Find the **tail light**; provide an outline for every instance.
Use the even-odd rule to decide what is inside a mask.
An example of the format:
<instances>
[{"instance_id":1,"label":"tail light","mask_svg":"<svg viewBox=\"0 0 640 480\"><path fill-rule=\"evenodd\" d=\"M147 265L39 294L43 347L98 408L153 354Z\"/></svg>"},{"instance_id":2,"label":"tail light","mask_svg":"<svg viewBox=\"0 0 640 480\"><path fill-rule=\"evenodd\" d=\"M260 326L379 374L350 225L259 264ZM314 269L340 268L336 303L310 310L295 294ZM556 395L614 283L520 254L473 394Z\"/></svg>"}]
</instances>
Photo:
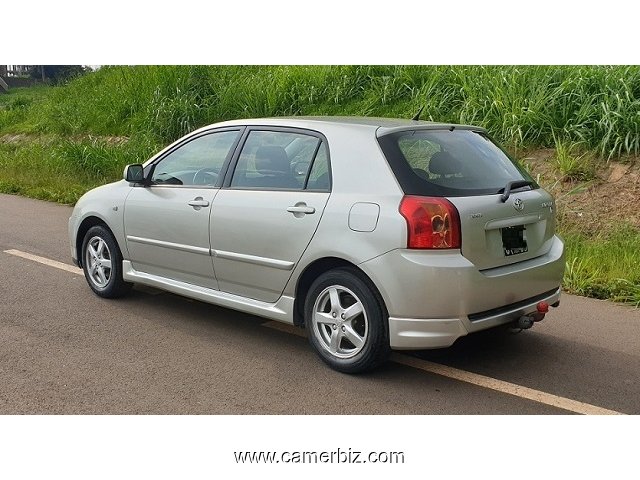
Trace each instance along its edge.
<instances>
[{"instance_id":1,"label":"tail light","mask_svg":"<svg viewBox=\"0 0 640 480\"><path fill-rule=\"evenodd\" d=\"M398 209L407 222L408 230L407 248L420 249L458 249L461 245L460 224L459 215L454 205L446 199L438 197L404 196Z\"/></svg>"}]
</instances>

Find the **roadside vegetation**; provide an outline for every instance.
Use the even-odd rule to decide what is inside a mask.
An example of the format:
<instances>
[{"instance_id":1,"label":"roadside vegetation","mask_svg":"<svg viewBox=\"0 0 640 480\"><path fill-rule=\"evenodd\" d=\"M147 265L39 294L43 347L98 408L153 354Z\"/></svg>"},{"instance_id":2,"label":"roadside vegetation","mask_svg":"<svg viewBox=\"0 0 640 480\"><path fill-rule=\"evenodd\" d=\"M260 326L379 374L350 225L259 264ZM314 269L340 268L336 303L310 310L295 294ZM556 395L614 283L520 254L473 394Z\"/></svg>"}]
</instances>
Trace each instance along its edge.
<instances>
[{"instance_id":1,"label":"roadside vegetation","mask_svg":"<svg viewBox=\"0 0 640 480\"><path fill-rule=\"evenodd\" d=\"M640 237L637 230L624 227L607 234L600 234L594 237L588 237L583 234L569 233L564 236L567 247L567 264L564 281L564 288L575 294L597 298L610 299L634 304L640 307Z\"/></svg>"},{"instance_id":2,"label":"roadside vegetation","mask_svg":"<svg viewBox=\"0 0 640 480\"><path fill-rule=\"evenodd\" d=\"M454 66L216 66L138 66L134 67L106 67L59 86L14 90L0 96L0 191L73 204L87 189L119 178L125 164L144 161L158 149L195 128L224 119L285 115L360 115L410 118L424 105L422 119L483 125L538 177L540 183L558 197L559 229L567 241L567 291L599 298L610 298L640 305L640 219L629 207L640 199L637 181L640 150L640 66L595 67L591 66ZM611 173L613 166L623 165L623 175Z\"/></svg>"}]
</instances>

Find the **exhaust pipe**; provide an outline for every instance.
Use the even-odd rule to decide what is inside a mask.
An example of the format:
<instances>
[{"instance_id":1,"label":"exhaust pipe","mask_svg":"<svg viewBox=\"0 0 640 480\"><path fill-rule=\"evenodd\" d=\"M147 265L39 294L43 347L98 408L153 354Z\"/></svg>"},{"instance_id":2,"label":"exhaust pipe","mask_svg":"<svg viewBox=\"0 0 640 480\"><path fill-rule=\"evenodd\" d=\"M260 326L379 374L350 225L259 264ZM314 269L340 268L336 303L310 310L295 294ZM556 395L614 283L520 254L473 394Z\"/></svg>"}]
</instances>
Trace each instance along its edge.
<instances>
[{"instance_id":1,"label":"exhaust pipe","mask_svg":"<svg viewBox=\"0 0 640 480\"><path fill-rule=\"evenodd\" d=\"M534 323L534 320L531 315L525 315L518 318L518 319L513 322L513 327L517 329L524 330L528 329L532 327Z\"/></svg>"}]
</instances>

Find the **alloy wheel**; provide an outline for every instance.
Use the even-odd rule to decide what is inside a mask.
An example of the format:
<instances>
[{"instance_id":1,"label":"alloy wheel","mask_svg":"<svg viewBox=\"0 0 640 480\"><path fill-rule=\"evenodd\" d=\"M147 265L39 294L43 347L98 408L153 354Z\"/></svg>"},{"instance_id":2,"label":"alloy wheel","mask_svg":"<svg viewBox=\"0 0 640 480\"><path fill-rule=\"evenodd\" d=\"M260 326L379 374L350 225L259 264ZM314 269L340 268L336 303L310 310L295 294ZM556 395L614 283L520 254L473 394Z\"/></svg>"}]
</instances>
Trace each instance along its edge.
<instances>
[{"instance_id":1,"label":"alloy wheel","mask_svg":"<svg viewBox=\"0 0 640 480\"><path fill-rule=\"evenodd\" d=\"M87 247L85 253L85 265L87 266L88 278L96 288L103 289L107 287L111 278L112 272L111 253L104 239L98 236L93 236L87 243Z\"/></svg>"},{"instance_id":2,"label":"alloy wheel","mask_svg":"<svg viewBox=\"0 0 640 480\"><path fill-rule=\"evenodd\" d=\"M312 321L313 325L313 331L322 348L335 357L343 359L350 358L356 355L364 348L369 331L368 318L362 302L350 289L339 285L333 285L324 289L318 296L314 304Z\"/></svg>"}]
</instances>

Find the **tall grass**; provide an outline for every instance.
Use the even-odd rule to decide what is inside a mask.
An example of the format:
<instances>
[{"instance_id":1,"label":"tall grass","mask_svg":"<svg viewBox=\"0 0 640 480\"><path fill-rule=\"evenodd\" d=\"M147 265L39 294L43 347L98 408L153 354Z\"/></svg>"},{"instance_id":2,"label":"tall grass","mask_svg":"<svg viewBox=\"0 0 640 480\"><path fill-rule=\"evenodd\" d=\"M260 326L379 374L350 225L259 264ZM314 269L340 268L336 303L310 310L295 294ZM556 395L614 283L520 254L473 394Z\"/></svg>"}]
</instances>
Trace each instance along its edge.
<instances>
[{"instance_id":1,"label":"tall grass","mask_svg":"<svg viewBox=\"0 0 640 480\"><path fill-rule=\"evenodd\" d=\"M593 179L596 175L594 161L590 156L588 152L580 152L580 143L569 144L566 142L556 139L555 144L555 155L553 159L553 163L561 176L561 180L569 180L584 181Z\"/></svg>"},{"instance_id":2,"label":"tall grass","mask_svg":"<svg viewBox=\"0 0 640 480\"><path fill-rule=\"evenodd\" d=\"M177 66L106 67L53 90L46 102L30 109L29 117L36 131L66 134L89 133L104 135L131 135L137 132L151 133L160 143L168 142L197 127L224 119L284 115L310 115L325 114L399 116L409 118L424 105L423 119L477 124L488 128L495 137L512 147L529 146L554 146L555 139L578 144L607 158L640 151L640 67L636 66ZM0 111L0 130L12 129L1 117L7 113Z\"/></svg>"},{"instance_id":3,"label":"tall grass","mask_svg":"<svg viewBox=\"0 0 640 480\"><path fill-rule=\"evenodd\" d=\"M564 284L565 289L572 293L598 298L622 301L640 306L640 232L630 227L622 227L618 230L611 232L607 235L600 234L596 237L588 238L582 234L570 233L565 234L567 265L565 273Z\"/></svg>"},{"instance_id":4,"label":"tall grass","mask_svg":"<svg viewBox=\"0 0 640 480\"><path fill-rule=\"evenodd\" d=\"M103 139L90 137L74 139L52 136L15 143L0 143L0 192L19 194L35 198L72 204L89 189L115 180L121 177L125 164L143 162L155 151L156 146L145 137L135 137L126 141L114 143Z\"/></svg>"},{"instance_id":5,"label":"tall grass","mask_svg":"<svg viewBox=\"0 0 640 480\"><path fill-rule=\"evenodd\" d=\"M36 87L12 89L5 93L0 93L0 132L5 131L9 131L13 133L17 133L22 130L32 130L35 128L34 123L38 120L39 116L35 114L38 110L34 107L42 103L43 99L48 97L51 92L51 88L44 86L36 86Z\"/></svg>"}]
</instances>

